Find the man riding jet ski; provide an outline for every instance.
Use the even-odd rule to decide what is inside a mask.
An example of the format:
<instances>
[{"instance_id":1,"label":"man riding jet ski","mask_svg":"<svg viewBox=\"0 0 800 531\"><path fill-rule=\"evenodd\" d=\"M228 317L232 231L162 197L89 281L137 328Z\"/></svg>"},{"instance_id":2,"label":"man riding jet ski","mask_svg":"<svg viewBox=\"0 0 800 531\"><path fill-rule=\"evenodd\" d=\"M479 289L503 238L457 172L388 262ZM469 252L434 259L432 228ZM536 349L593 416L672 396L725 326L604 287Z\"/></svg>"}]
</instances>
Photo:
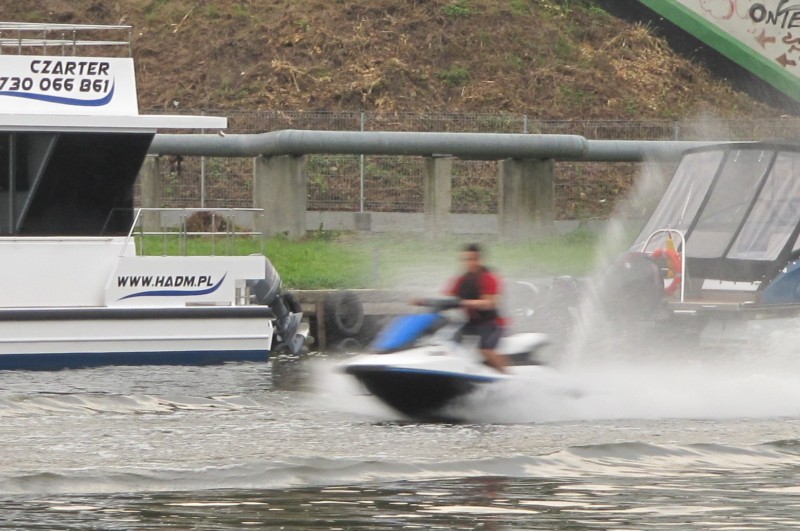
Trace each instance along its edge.
<instances>
[{"instance_id":1,"label":"man riding jet ski","mask_svg":"<svg viewBox=\"0 0 800 531\"><path fill-rule=\"evenodd\" d=\"M479 340L478 346L487 364L494 368L501 373L505 372L505 364L503 358L499 356L495 350L502 334L505 321L499 314L498 306L501 289L500 278L483 265L481 247L477 244L468 244L462 250L460 258L464 266L465 272L455 280L447 290L447 294L458 297L460 301L460 307L466 311L468 320L463 329L463 333L478 336Z\"/></svg>"},{"instance_id":2,"label":"man riding jet ski","mask_svg":"<svg viewBox=\"0 0 800 531\"><path fill-rule=\"evenodd\" d=\"M370 347L375 353L357 356L344 363L341 369L357 379L377 398L408 417L421 420L455 420L446 408L484 385L546 370L536 354L548 341L544 334L524 333L504 336L497 308L500 281L481 265L479 247L470 245L461 252L466 271L446 292L459 296L441 297L415 301L417 305L428 308L429 312L398 317L382 330ZM454 321L443 314L445 310L464 308L469 316L466 323Z\"/></svg>"},{"instance_id":3,"label":"man riding jet ski","mask_svg":"<svg viewBox=\"0 0 800 531\"><path fill-rule=\"evenodd\" d=\"M521 333L500 337L494 354L501 358L504 369L502 373L487 365L478 348L480 338L463 334L463 323L453 321L442 314L446 310L459 307L461 301L453 297L440 297L421 302L432 312L396 317L380 332L371 346L372 353L355 356L340 366L342 371L355 377L377 398L406 416L418 420L459 420L445 410L462 398L485 385L533 375L548 370L537 356L538 351L548 343L547 335L536 333Z\"/></svg>"}]
</instances>

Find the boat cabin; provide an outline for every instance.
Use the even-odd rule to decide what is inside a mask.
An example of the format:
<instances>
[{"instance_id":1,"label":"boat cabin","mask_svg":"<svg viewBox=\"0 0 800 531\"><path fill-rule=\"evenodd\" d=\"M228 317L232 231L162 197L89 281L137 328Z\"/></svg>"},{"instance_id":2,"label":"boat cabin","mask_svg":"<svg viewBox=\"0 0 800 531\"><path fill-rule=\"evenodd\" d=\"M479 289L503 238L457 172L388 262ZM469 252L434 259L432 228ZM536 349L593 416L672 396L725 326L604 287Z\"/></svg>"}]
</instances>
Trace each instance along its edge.
<instances>
[{"instance_id":1,"label":"boat cabin","mask_svg":"<svg viewBox=\"0 0 800 531\"><path fill-rule=\"evenodd\" d=\"M729 143L690 150L684 156L670 184L653 214L636 240L632 250L657 256L673 248L680 261L666 267L672 276L680 274L681 287L670 295L674 308L686 309L696 302L706 307L718 303L755 304L800 303L800 241L800 145L752 142L748 143ZM668 285L675 285L674 279L667 279Z\"/></svg>"},{"instance_id":2,"label":"boat cabin","mask_svg":"<svg viewBox=\"0 0 800 531\"><path fill-rule=\"evenodd\" d=\"M133 186L152 139L158 130L218 130L227 127L227 119L218 117L173 115L139 115L133 59L131 55L131 27L75 24L43 24L0 22L0 139L0 235L21 235L44 236L55 235L86 236L105 234L125 235L133 222Z\"/></svg>"}]
</instances>

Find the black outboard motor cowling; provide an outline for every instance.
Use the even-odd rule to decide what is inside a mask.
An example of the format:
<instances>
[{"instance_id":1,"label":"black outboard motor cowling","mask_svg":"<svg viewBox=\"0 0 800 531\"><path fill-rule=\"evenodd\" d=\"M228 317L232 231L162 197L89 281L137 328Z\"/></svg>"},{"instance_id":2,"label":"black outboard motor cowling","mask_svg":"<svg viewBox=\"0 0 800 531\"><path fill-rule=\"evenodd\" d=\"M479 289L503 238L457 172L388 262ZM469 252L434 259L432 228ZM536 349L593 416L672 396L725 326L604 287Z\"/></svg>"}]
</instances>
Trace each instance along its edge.
<instances>
[{"instance_id":1,"label":"black outboard motor cowling","mask_svg":"<svg viewBox=\"0 0 800 531\"><path fill-rule=\"evenodd\" d=\"M254 296L257 304L262 305L271 305L279 295L282 281L278 273L269 260L265 258L265 275L263 279L255 280L248 280L247 284Z\"/></svg>"},{"instance_id":2,"label":"black outboard motor cowling","mask_svg":"<svg viewBox=\"0 0 800 531\"><path fill-rule=\"evenodd\" d=\"M286 300L286 296L281 294L281 278L269 259L265 259L266 263L264 279L248 280L246 284L250 289L257 304L270 306L276 317L275 326L278 342L285 343L293 354L297 354L303 345L303 341L296 341L295 337L302 318L302 312L292 312Z\"/></svg>"}]
</instances>

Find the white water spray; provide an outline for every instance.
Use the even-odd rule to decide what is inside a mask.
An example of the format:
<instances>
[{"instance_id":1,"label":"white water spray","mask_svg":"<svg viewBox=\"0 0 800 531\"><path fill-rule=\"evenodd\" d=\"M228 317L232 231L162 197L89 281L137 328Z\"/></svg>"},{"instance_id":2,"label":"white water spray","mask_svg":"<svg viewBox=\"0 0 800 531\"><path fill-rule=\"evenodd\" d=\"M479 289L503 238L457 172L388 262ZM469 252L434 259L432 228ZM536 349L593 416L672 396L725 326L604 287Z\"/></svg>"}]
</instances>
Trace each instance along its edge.
<instances>
[{"instance_id":1,"label":"white water spray","mask_svg":"<svg viewBox=\"0 0 800 531\"><path fill-rule=\"evenodd\" d=\"M627 418L729 418L795 416L800 410L800 388L796 384L800 376L800 362L796 355L795 331L800 330L800 318L795 326L785 322L772 324L743 322L734 335L736 340L728 344L682 341L682 334L690 337L697 332L676 326L667 331L659 329L655 325L639 327L635 333L623 333L624 323L607 319L591 292L582 305L564 357L558 361L559 380L549 382L518 382L485 396L476 395L470 403L475 421L492 422L538 422ZM610 221L597 252L598 273L608 266L633 235L624 216L616 215ZM647 165L631 196L618 210L628 212L660 195L666 182L658 166Z\"/></svg>"},{"instance_id":2,"label":"white water spray","mask_svg":"<svg viewBox=\"0 0 800 531\"><path fill-rule=\"evenodd\" d=\"M534 380L519 380L506 384L488 386L462 403L455 405L457 416L473 422L528 423L612 419L698 418L703 419L796 416L800 407L800 387L796 386L800 371L800 361L796 360L794 333L800 326L786 325L768 330L764 323L743 322L735 337L742 341L725 346L719 343L680 341L683 333L695 339L697 332L675 327L666 332L653 325L640 327L633 333L622 333L620 322L609 321L598 306L587 301L581 308L566 354L556 361L557 372ZM609 222L597 251L597 269L602 272L630 242L635 232L630 221L631 213L645 214L662 192L667 180L662 166L648 165L633 189L631 198L619 206L617 214ZM328 376L324 369L320 374L324 400L329 407L385 419L396 418L389 410L361 393L353 393L354 382L342 375Z\"/></svg>"}]
</instances>

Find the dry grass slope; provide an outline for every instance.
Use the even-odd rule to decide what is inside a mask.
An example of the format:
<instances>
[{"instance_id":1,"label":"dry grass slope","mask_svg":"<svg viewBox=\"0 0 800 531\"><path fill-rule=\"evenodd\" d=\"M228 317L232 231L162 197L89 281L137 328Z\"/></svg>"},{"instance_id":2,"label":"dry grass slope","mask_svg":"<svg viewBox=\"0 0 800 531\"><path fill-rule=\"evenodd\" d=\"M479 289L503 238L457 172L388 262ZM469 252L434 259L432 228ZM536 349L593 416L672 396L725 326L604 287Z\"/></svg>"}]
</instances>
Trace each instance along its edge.
<instances>
[{"instance_id":1,"label":"dry grass slope","mask_svg":"<svg viewBox=\"0 0 800 531\"><path fill-rule=\"evenodd\" d=\"M0 18L11 21L133 24L134 45L141 109L203 109L361 110L391 112L521 112L538 119L679 119L704 113L718 117L777 116L780 112L757 102L669 49L649 28L612 17L590 0L374 0L367 2L344 0L246 0L235 2L204 0L131 0L113 3L96 0L29 0L25 2L5 2L0 8Z\"/></svg>"}]
</instances>

